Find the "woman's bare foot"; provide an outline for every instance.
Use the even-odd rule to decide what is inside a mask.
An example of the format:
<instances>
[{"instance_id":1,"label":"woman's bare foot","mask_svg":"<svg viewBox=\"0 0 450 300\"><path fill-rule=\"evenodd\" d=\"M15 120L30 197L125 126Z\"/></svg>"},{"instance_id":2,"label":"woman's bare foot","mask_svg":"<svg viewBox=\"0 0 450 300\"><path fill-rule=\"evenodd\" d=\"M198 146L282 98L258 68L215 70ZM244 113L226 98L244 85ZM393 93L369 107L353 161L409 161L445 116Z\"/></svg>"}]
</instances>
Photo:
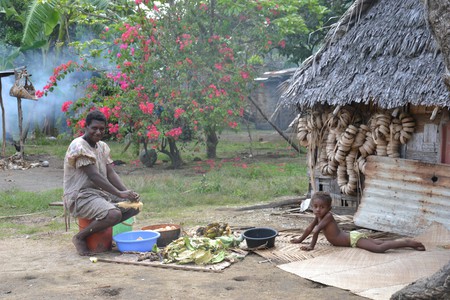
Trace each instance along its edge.
<instances>
[{"instance_id":1,"label":"woman's bare foot","mask_svg":"<svg viewBox=\"0 0 450 300\"><path fill-rule=\"evenodd\" d=\"M298 238L294 238L290 240L290 243L292 243L296 244L301 243L301 240Z\"/></svg>"},{"instance_id":2,"label":"woman's bare foot","mask_svg":"<svg viewBox=\"0 0 450 300\"><path fill-rule=\"evenodd\" d=\"M72 241L75 246L77 251L80 256L88 256L92 255L87 246L86 240L82 240L80 239L75 235L72 239Z\"/></svg>"}]
</instances>

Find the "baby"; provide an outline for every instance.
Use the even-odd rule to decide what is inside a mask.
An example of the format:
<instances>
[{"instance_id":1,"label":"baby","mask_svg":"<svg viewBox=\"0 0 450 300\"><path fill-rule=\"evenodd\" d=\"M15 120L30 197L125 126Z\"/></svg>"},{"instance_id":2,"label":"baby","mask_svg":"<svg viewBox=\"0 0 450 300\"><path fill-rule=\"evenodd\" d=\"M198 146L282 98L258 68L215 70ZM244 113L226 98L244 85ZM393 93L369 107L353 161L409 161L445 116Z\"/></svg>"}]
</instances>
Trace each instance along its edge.
<instances>
[{"instance_id":1,"label":"baby","mask_svg":"<svg viewBox=\"0 0 450 300\"><path fill-rule=\"evenodd\" d=\"M312 198L312 207L315 217L311 224L306 228L302 236L298 238L291 239L291 243L301 243L311 232L313 235L311 242L309 246L301 246L301 249L306 251L313 250L317 241L319 232L322 231L328 241L335 246L350 247L358 247L373 252L382 253L390 249L409 247L421 251L425 251L425 246L421 243L410 239L388 240L377 240L369 238L363 233L356 231L351 231L350 233L340 230L340 229L331 212L331 204L332 200L329 194L324 192L316 192Z\"/></svg>"}]
</instances>

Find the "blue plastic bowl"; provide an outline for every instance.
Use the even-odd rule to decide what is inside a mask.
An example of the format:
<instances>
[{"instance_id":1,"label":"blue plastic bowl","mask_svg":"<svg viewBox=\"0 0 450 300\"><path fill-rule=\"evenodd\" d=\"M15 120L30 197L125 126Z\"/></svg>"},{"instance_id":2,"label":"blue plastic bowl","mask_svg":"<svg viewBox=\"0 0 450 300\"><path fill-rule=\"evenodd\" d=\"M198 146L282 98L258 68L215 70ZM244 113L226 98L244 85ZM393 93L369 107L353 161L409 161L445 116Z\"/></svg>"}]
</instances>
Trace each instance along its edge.
<instances>
[{"instance_id":1,"label":"blue plastic bowl","mask_svg":"<svg viewBox=\"0 0 450 300\"><path fill-rule=\"evenodd\" d=\"M114 236L113 235L113 239L116 243L117 247L120 252L146 252L151 251L154 245L156 244L157 240L160 236L160 232L147 230L145 231L141 230L139 231L130 231L121 233Z\"/></svg>"}]
</instances>

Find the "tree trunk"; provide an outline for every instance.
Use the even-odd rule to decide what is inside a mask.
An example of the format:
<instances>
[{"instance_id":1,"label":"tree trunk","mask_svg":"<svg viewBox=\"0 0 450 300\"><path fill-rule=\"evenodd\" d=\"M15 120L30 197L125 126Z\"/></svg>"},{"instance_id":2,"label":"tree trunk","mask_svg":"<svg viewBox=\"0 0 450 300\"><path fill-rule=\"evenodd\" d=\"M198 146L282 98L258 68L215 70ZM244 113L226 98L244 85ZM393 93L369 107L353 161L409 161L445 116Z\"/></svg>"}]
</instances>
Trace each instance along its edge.
<instances>
[{"instance_id":1,"label":"tree trunk","mask_svg":"<svg viewBox=\"0 0 450 300\"><path fill-rule=\"evenodd\" d=\"M444 82L450 91L450 2L447 0L427 0L425 3L427 14L427 21L430 26L432 34L436 41L442 53L443 59L446 66L446 73L442 75Z\"/></svg>"},{"instance_id":2,"label":"tree trunk","mask_svg":"<svg viewBox=\"0 0 450 300\"><path fill-rule=\"evenodd\" d=\"M206 130L205 128L206 144L206 150L207 158L212 159L216 158L216 153L217 145L219 141L215 130L211 128L207 128Z\"/></svg>"},{"instance_id":3,"label":"tree trunk","mask_svg":"<svg viewBox=\"0 0 450 300\"><path fill-rule=\"evenodd\" d=\"M22 159L24 159L24 149L23 130L23 112L22 108L21 99L20 97L17 97L18 110L18 114L19 132L19 136L20 154Z\"/></svg>"},{"instance_id":4,"label":"tree trunk","mask_svg":"<svg viewBox=\"0 0 450 300\"><path fill-rule=\"evenodd\" d=\"M178 169L182 166L183 162L178 148L177 147L176 142L174 139L170 138L164 138L161 144L160 152L165 154L170 158L171 162L171 167L174 169ZM166 149L168 145L169 149Z\"/></svg>"},{"instance_id":5,"label":"tree trunk","mask_svg":"<svg viewBox=\"0 0 450 300\"><path fill-rule=\"evenodd\" d=\"M450 262L437 272L429 277L420 279L408 285L402 289L393 294L390 299L393 300L415 300L438 299L448 299L448 295L450 294Z\"/></svg>"}]
</instances>

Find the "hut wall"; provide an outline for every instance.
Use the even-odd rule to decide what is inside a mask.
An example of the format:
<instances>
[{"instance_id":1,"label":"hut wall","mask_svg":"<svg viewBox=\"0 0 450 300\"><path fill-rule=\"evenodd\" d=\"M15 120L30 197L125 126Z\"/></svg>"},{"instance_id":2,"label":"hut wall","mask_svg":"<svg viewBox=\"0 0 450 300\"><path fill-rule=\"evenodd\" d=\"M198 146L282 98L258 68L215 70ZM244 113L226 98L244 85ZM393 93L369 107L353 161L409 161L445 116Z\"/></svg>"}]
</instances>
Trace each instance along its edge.
<instances>
[{"instance_id":1,"label":"hut wall","mask_svg":"<svg viewBox=\"0 0 450 300\"><path fill-rule=\"evenodd\" d=\"M400 152L400 158L405 159L419 161L425 163L436 164L440 164L443 156L442 149L443 138L442 131L448 122L450 122L450 111L446 109L442 109L438 112L433 120L430 119L433 114L434 107L414 106L409 108L409 114L415 119L415 131L412 136L408 141L406 145L402 145ZM357 209L361 199L361 191L359 188L355 196L351 196L341 193L336 176L327 176L323 175L318 167L315 172L314 177L314 185L317 191L324 191L329 192L333 199L333 206L336 207ZM379 112L379 110L368 107L367 114L369 116ZM308 192L308 196L311 196L313 192L313 183L311 178ZM358 180L364 189L364 174Z\"/></svg>"},{"instance_id":2,"label":"hut wall","mask_svg":"<svg viewBox=\"0 0 450 300\"><path fill-rule=\"evenodd\" d=\"M253 98L260 108L269 119L272 116L277 108L278 102L282 92L279 89L279 85L283 81L276 79L266 81L255 90L257 91L253 94ZM271 120L271 122L277 126L281 130L286 130L296 115L291 109L279 107L277 112ZM273 129L272 127L263 117L251 103L251 113L255 123L256 129L265 130Z\"/></svg>"},{"instance_id":3,"label":"hut wall","mask_svg":"<svg viewBox=\"0 0 450 300\"><path fill-rule=\"evenodd\" d=\"M328 192L332 198L332 206L335 208L345 208L351 211L356 211L360 201L360 193L355 196L346 195L341 193L340 188L335 177L328 176L322 175L320 171L316 169L314 177L315 182L315 186L317 191L321 191ZM310 180L307 197L310 198L313 192L313 188Z\"/></svg>"},{"instance_id":4,"label":"hut wall","mask_svg":"<svg viewBox=\"0 0 450 300\"><path fill-rule=\"evenodd\" d=\"M403 148L402 152L402 157L408 159L417 160L430 163L440 163L441 159L441 148L442 138L441 133L442 125L448 121L448 111L446 110L438 114L434 120L430 120L433 108L431 108L416 107L411 109L411 112L416 121L416 129L411 139Z\"/></svg>"},{"instance_id":5,"label":"hut wall","mask_svg":"<svg viewBox=\"0 0 450 300\"><path fill-rule=\"evenodd\" d=\"M265 85L259 87L256 91L253 96L255 101L267 117L270 117L274 110L273 106L271 104L271 99L270 88ZM265 130L272 129L271 126L251 103L251 113L257 130L258 129Z\"/></svg>"}]
</instances>

